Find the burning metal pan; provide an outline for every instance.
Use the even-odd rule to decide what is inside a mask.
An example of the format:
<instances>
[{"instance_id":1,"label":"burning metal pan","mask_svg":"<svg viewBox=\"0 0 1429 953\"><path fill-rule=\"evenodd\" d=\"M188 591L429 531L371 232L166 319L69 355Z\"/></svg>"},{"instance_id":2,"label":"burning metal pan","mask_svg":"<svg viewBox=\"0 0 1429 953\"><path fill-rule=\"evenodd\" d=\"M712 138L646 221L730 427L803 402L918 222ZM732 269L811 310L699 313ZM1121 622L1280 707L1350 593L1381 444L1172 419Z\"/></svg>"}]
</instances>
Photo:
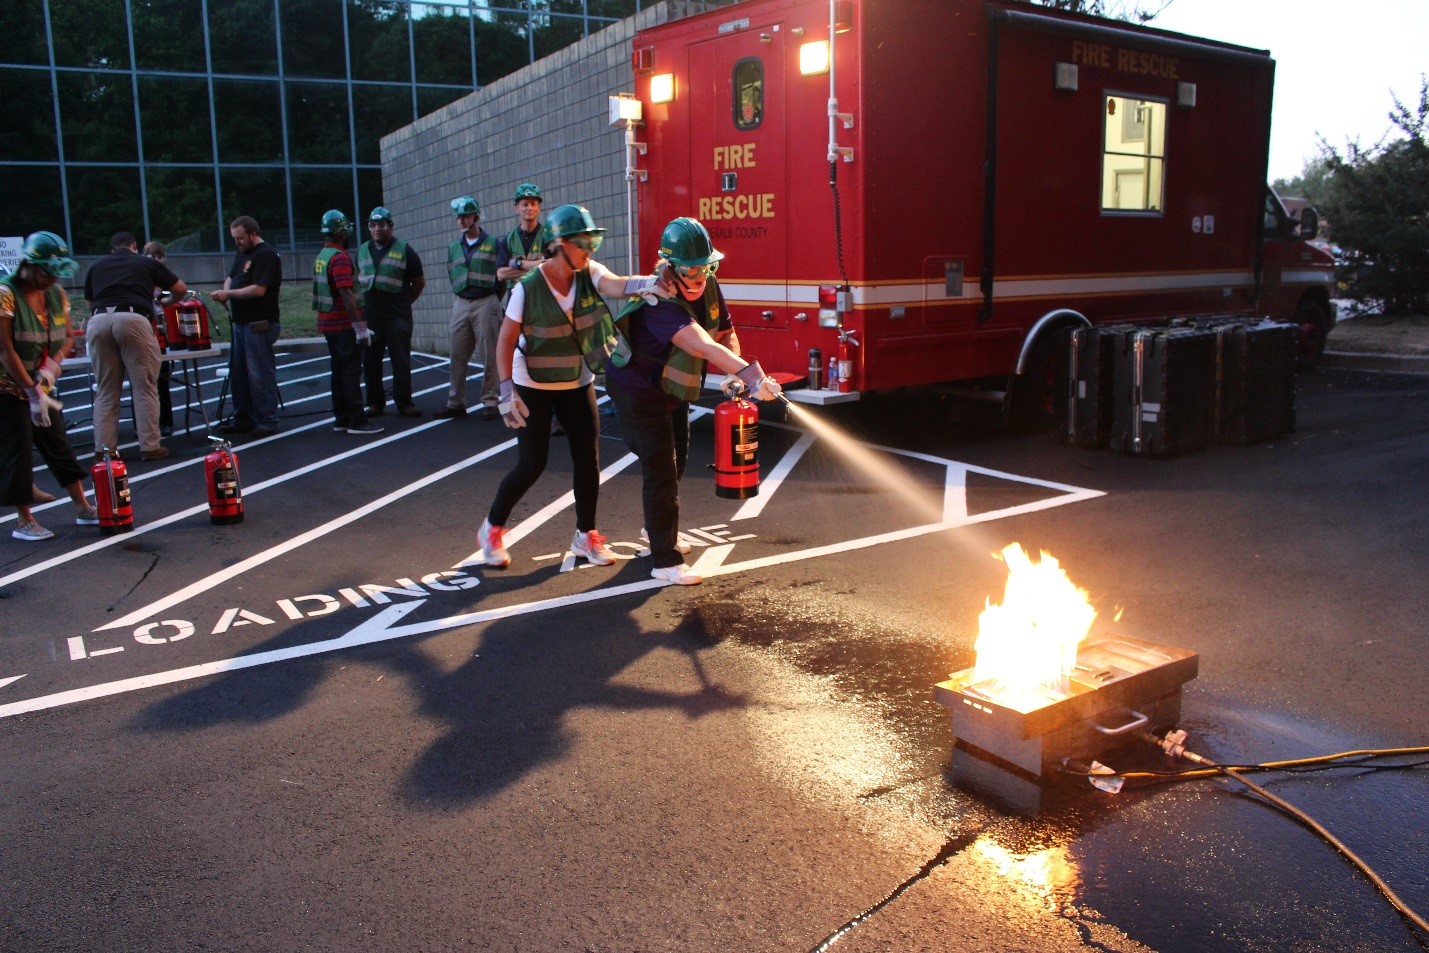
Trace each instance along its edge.
<instances>
[{"instance_id":1,"label":"burning metal pan","mask_svg":"<svg viewBox=\"0 0 1429 953\"><path fill-rule=\"evenodd\" d=\"M1011 700L1000 697L995 684L974 681L974 669L964 669L934 687L937 701L950 709L954 742L962 743L1041 778L1045 768L1067 758L1088 760L1123 743L1133 732L1153 724L1173 724L1179 719L1181 686L1198 675L1199 655L1190 650L1123 636L1100 635L1091 637L1079 647L1076 663L1062 690L1042 690L1040 697Z\"/></svg>"}]
</instances>

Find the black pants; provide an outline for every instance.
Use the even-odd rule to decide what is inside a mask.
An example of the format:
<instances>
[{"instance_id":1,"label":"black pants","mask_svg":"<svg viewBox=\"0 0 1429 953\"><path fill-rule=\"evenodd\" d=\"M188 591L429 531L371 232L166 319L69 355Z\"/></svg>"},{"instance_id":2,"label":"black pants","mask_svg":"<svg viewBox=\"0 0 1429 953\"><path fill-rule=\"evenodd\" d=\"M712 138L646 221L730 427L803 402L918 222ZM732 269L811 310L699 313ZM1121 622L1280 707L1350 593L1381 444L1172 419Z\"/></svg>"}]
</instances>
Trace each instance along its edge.
<instances>
[{"instance_id":1,"label":"black pants","mask_svg":"<svg viewBox=\"0 0 1429 953\"><path fill-rule=\"evenodd\" d=\"M395 405L399 411L413 405L411 377L411 342L413 326L410 318L385 318L369 324L373 338L366 349L365 368L367 406L382 408L386 400L382 369L384 353L390 357L392 368L392 392Z\"/></svg>"},{"instance_id":2,"label":"black pants","mask_svg":"<svg viewBox=\"0 0 1429 953\"><path fill-rule=\"evenodd\" d=\"M157 381L160 411L159 416L159 423L161 428L173 428L173 422L171 386L172 370L172 362L162 360L160 364Z\"/></svg>"},{"instance_id":3,"label":"black pants","mask_svg":"<svg viewBox=\"0 0 1429 953\"><path fill-rule=\"evenodd\" d=\"M599 487L599 426L593 385L567 390L546 390L515 385L529 412L525 427L517 430L518 452L517 464L502 480L488 515L489 522L496 526L504 526L517 503L544 472L548 457L552 415L558 420L566 431L572 459L577 531L586 532L595 529Z\"/></svg>"},{"instance_id":4,"label":"black pants","mask_svg":"<svg viewBox=\"0 0 1429 953\"><path fill-rule=\"evenodd\" d=\"M355 332L349 328L343 331L325 333L330 357L331 389L332 407L336 425L359 427L366 425L367 419L362 401L361 382L364 348L357 344Z\"/></svg>"},{"instance_id":5,"label":"black pants","mask_svg":"<svg viewBox=\"0 0 1429 953\"><path fill-rule=\"evenodd\" d=\"M682 403L675 409L636 399L614 381L608 381L607 389L617 410L627 446L639 458L643 475L642 492L643 514L655 569L681 565L683 558L676 548L679 517L679 483L687 465L689 446L689 404Z\"/></svg>"},{"instance_id":6,"label":"black pants","mask_svg":"<svg viewBox=\"0 0 1429 953\"><path fill-rule=\"evenodd\" d=\"M33 427L30 417L28 400L0 393L0 504L11 507L32 505L33 472L33 452L36 448L62 489L86 477L87 473L78 462L67 438L62 413L51 411L50 427L42 429Z\"/></svg>"}]
</instances>

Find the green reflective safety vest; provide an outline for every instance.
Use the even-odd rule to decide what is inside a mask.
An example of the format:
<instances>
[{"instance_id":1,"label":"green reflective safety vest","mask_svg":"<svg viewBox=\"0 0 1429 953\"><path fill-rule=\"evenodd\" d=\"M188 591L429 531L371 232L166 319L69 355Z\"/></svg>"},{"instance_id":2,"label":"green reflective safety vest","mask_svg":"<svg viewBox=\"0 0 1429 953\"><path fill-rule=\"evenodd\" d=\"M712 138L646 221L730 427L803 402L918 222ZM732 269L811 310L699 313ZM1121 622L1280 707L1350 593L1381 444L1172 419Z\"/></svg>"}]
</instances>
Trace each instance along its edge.
<instances>
[{"instance_id":1,"label":"green reflective safety vest","mask_svg":"<svg viewBox=\"0 0 1429 953\"><path fill-rule=\"evenodd\" d=\"M519 227L512 229L505 238L511 258L533 262L540 262L544 257L544 248L553 238L543 224L538 227L531 251L525 251ZM514 288L515 284L519 279L512 279L507 282L509 288ZM502 266L507 266L508 262L501 262Z\"/></svg>"},{"instance_id":2,"label":"green reflective safety vest","mask_svg":"<svg viewBox=\"0 0 1429 953\"><path fill-rule=\"evenodd\" d=\"M610 310L585 269L575 275L576 293L573 308L569 314L563 311L540 272L532 271L520 279L525 289L522 332L525 340L522 349L531 379L538 383L565 383L579 380L582 363L596 373L600 372L616 345L614 322Z\"/></svg>"},{"instance_id":3,"label":"green reflective safety vest","mask_svg":"<svg viewBox=\"0 0 1429 953\"><path fill-rule=\"evenodd\" d=\"M706 360L684 350L673 343L661 374L661 387L666 393L683 402L693 402L699 398L704 379ZM717 280L710 275L702 298L696 308L678 294L673 300L680 303L696 322L713 338L718 332L721 315ZM617 329L628 341L630 334L630 321L633 314L646 306L643 298L638 296L631 299L622 310L617 321Z\"/></svg>"},{"instance_id":4,"label":"green reflective safety vest","mask_svg":"<svg viewBox=\"0 0 1429 953\"><path fill-rule=\"evenodd\" d=\"M362 243L358 252L358 283L362 293L370 291L398 294L402 292L406 277L407 255L408 245L403 241L394 239L380 263L374 267L371 241Z\"/></svg>"},{"instance_id":5,"label":"green reflective safety vest","mask_svg":"<svg viewBox=\"0 0 1429 953\"><path fill-rule=\"evenodd\" d=\"M0 280L14 295L13 347L32 379L44 357L58 355L70 333L67 297L58 283L47 289L45 297L48 320L44 320L30 307L15 275L9 275ZM0 378L19 388L19 382L0 364Z\"/></svg>"},{"instance_id":6,"label":"green reflective safety vest","mask_svg":"<svg viewBox=\"0 0 1429 953\"><path fill-rule=\"evenodd\" d=\"M325 247L315 259L313 269L313 295L312 308L318 312L330 312L336 310L335 301L328 276L327 268L330 261L341 249Z\"/></svg>"},{"instance_id":7,"label":"green reflective safety vest","mask_svg":"<svg viewBox=\"0 0 1429 953\"><path fill-rule=\"evenodd\" d=\"M496 285L496 237L485 233L474 249L469 262L465 257L464 249L465 239L461 236L448 247L448 265L453 294L459 294L469 288L491 289Z\"/></svg>"}]
</instances>

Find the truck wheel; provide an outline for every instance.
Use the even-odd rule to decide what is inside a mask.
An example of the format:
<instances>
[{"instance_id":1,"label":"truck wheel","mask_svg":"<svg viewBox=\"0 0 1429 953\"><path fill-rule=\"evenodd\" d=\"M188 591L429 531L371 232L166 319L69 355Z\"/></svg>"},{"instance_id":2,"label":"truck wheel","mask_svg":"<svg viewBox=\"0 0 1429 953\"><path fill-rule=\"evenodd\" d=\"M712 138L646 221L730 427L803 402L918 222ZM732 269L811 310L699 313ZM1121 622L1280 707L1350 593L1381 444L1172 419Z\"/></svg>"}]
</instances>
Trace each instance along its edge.
<instances>
[{"instance_id":1,"label":"truck wheel","mask_svg":"<svg viewBox=\"0 0 1429 953\"><path fill-rule=\"evenodd\" d=\"M1300 302L1296 310L1295 321L1299 328L1299 341L1297 361L1299 371L1313 371L1318 364L1326 346L1326 339L1329 327L1329 316L1324 306L1316 301L1307 299Z\"/></svg>"},{"instance_id":2,"label":"truck wheel","mask_svg":"<svg viewBox=\"0 0 1429 953\"><path fill-rule=\"evenodd\" d=\"M1055 387L1057 376L1056 359L1058 351L1057 340L1063 331L1059 329L1048 329L1041 333L1029 353L1024 372L1013 378L1009 410L1009 427L1021 433L1044 433L1051 427L1054 416Z\"/></svg>"}]
</instances>

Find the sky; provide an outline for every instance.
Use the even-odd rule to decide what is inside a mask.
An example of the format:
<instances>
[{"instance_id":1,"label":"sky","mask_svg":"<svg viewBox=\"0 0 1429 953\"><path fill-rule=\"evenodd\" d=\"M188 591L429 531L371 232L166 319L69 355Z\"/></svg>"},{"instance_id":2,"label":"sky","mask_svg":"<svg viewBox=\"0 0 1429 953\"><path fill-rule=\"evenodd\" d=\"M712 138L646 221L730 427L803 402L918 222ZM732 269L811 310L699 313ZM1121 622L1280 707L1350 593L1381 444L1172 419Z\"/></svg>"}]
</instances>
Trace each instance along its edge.
<instances>
[{"instance_id":1,"label":"sky","mask_svg":"<svg viewBox=\"0 0 1429 953\"><path fill-rule=\"evenodd\" d=\"M1173 0L1150 26L1269 51L1276 62L1269 179L1299 176L1308 160L1317 155L1320 136L1343 151L1346 140L1358 139L1361 145L1372 145L1391 129L1392 94L1409 107L1417 105L1421 74L1429 74L1429 0ZM1143 0L1143 6L1151 6L1160 0Z\"/></svg>"}]
</instances>

